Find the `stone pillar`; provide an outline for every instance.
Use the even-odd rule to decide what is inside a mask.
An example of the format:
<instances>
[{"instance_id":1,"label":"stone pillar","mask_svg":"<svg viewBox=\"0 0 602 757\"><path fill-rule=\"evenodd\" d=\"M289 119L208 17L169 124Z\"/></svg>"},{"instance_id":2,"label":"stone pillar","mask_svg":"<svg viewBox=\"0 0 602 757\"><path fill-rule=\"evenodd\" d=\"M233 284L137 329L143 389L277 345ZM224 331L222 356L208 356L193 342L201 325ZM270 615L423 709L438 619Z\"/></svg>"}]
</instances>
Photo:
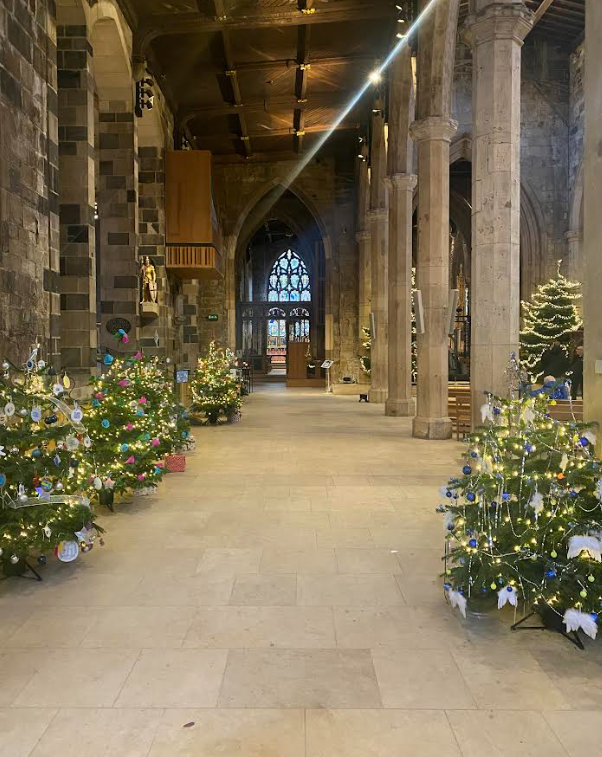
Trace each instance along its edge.
<instances>
[{"instance_id":1,"label":"stone pillar","mask_svg":"<svg viewBox=\"0 0 602 757\"><path fill-rule=\"evenodd\" d=\"M505 372L511 352L518 352L520 307L520 149L521 49L524 38L532 26L533 14L520 2L513 0L479 0L476 11L467 22L470 28L473 53L473 110L471 326L471 385L474 423L480 422L479 410L487 390L504 397L508 392Z\"/></svg>"},{"instance_id":2,"label":"stone pillar","mask_svg":"<svg viewBox=\"0 0 602 757\"><path fill-rule=\"evenodd\" d=\"M414 91L410 47L406 45L400 52L392 64L389 93L389 121L387 166L389 175L387 180L388 194L388 397L385 407L385 414L389 416L414 416L416 404L412 392L411 357L412 325L411 301L412 293L412 232L413 194L417 178L412 172L413 164L413 145L410 135L411 124L414 119Z\"/></svg>"},{"instance_id":3,"label":"stone pillar","mask_svg":"<svg viewBox=\"0 0 602 757\"><path fill-rule=\"evenodd\" d=\"M566 270L566 274L569 279L576 281L583 282L583 258L582 254L583 238L583 234L581 230L572 230L567 232L565 236L567 241L568 249L568 258ZM579 300L578 307L580 302Z\"/></svg>"},{"instance_id":4,"label":"stone pillar","mask_svg":"<svg viewBox=\"0 0 602 757\"><path fill-rule=\"evenodd\" d=\"M182 361L183 365L191 369L195 369L199 356L199 327L198 323L199 315L200 285L198 280L184 280L182 284L183 305L182 322Z\"/></svg>"},{"instance_id":5,"label":"stone pillar","mask_svg":"<svg viewBox=\"0 0 602 757\"><path fill-rule=\"evenodd\" d=\"M600 295L600 282L602 278L602 256L600 252L600 240L602 236L602 214L599 209L602 193L602 97L599 72L602 68L602 4L597 0L586 0L585 67L585 113L584 176L584 242L583 246L584 260L583 278L584 344L584 416L587 421L596 422L602 427L602 374L595 372L596 361L602 360L602 299ZM598 433L597 451L599 455L602 447L602 436Z\"/></svg>"},{"instance_id":6,"label":"stone pillar","mask_svg":"<svg viewBox=\"0 0 602 757\"><path fill-rule=\"evenodd\" d=\"M101 305L101 346L115 352L130 352L137 346L140 290L139 264L137 251L138 211L138 154L136 122L130 105L120 101L100 102L98 143L99 169L97 198L100 236L99 242ZM108 324L112 326L119 325L129 331L130 343L123 345L112 335L113 328L107 329Z\"/></svg>"},{"instance_id":7,"label":"stone pillar","mask_svg":"<svg viewBox=\"0 0 602 757\"><path fill-rule=\"evenodd\" d=\"M388 214L386 206L386 149L384 137L384 114L379 109L372 117L371 150L370 206L368 215L371 239L371 307L373 332L371 338L371 377L370 402L384 403L387 397L388 371L387 296L387 248Z\"/></svg>"},{"instance_id":8,"label":"stone pillar","mask_svg":"<svg viewBox=\"0 0 602 757\"><path fill-rule=\"evenodd\" d=\"M362 328L370 328L371 296L371 237L369 229L360 229L355 236L358 245L359 257L359 270L358 293L359 306L358 310L359 336L360 340L365 340L365 335Z\"/></svg>"},{"instance_id":9,"label":"stone pillar","mask_svg":"<svg viewBox=\"0 0 602 757\"><path fill-rule=\"evenodd\" d=\"M61 338L61 365L80 383L87 383L87 377L96 371L97 357L96 256L95 247L94 83L92 73L92 48L88 39L86 26L60 25L57 30L59 151Z\"/></svg>"},{"instance_id":10,"label":"stone pillar","mask_svg":"<svg viewBox=\"0 0 602 757\"><path fill-rule=\"evenodd\" d=\"M449 342L447 330L449 295L449 148L451 139L457 128L457 122L446 117L431 116L415 121L410 132L418 148L418 224L417 285L422 297L425 332L417 335L417 413L413 423L413 435L418 438L446 439L451 437L452 427L448 412L448 358Z\"/></svg>"},{"instance_id":11,"label":"stone pillar","mask_svg":"<svg viewBox=\"0 0 602 757\"><path fill-rule=\"evenodd\" d=\"M388 396L385 407L385 414L389 416L413 416L416 409L416 402L412 395L411 356L412 324L411 302L412 290L412 217L413 191L416 185L417 176L409 174L396 174L388 178L389 232L388 261Z\"/></svg>"}]
</instances>

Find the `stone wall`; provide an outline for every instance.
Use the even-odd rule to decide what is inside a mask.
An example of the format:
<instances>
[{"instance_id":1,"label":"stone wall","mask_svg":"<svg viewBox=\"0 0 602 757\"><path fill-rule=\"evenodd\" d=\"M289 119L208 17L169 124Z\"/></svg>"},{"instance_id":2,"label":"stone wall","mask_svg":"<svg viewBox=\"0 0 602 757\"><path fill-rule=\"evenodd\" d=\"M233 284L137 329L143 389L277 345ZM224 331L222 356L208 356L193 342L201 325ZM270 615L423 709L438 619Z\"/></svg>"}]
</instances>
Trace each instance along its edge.
<instances>
[{"instance_id":1,"label":"stone wall","mask_svg":"<svg viewBox=\"0 0 602 757\"><path fill-rule=\"evenodd\" d=\"M59 255L58 144L56 61L56 27L53 2L49 0L4 0L0 5L0 353L19 364L25 360L33 343L39 340L45 357L58 365L60 334Z\"/></svg>"},{"instance_id":2,"label":"stone wall","mask_svg":"<svg viewBox=\"0 0 602 757\"><path fill-rule=\"evenodd\" d=\"M572 197L578 180L583 158L584 136L584 124L585 120L584 107L584 75L585 53L584 45L582 42L570 57L570 82L569 105L569 186Z\"/></svg>"}]
</instances>

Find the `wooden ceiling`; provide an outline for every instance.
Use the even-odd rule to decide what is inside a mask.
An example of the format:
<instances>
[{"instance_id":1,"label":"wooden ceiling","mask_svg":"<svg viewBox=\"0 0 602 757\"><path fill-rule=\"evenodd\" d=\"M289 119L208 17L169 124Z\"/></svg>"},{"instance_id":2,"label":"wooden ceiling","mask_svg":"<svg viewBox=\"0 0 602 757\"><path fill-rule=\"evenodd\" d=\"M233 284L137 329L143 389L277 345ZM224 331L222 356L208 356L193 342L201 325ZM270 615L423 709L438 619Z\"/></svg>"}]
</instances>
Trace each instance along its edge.
<instances>
[{"instance_id":1,"label":"wooden ceiling","mask_svg":"<svg viewBox=\"0 0 602 757\"><path fill-rule=\"evenodd\" d=\"M397 6L409 4L412 0L217 0L119 0L135 28L134 55L144 57L177 114L178 124L196 146L228 159L278 158L306 151L319 140L374 67L390 50L397 26ZM526 0L528 7L541 16L532 34L571 49L584 31L585 0ZM329 141L331 147L347 146L357 138L357 128L369 111L369 104L363 103L346 117ZM460 24L466 16L470 0L460 0Z\"/></svg>"},{"instance_id":2,"label":"wooden ceiling","mask_svg":"<svg viewBox=\"0 0 602 757\"><path fill-rule=\"evenodd\" d=\"M238 155L244 158L305 152L319 139L390 47L398 15L393 0L190 0L129 0L138 18L134 53L149 58L150 68L177 107L179 123L199 148L211 150L216 155ZM356 109L340 125L332 139L333 146L355 138L360 116Z\"/></svg>"}]
</instances>

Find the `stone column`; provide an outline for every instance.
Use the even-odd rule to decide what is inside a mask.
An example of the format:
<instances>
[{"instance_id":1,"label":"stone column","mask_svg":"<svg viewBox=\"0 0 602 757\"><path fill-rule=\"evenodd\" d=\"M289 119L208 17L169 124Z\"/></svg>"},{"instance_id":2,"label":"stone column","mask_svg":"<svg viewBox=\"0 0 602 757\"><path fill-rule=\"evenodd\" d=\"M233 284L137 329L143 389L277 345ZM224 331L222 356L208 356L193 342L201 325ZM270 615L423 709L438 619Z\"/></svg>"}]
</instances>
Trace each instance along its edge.
<instances>
[{"instance_id":1,"label":"stone column","mask_svg":"<svg viewBox=\"0 0 602 757\"><path fill-rule=\"evenodd\" d=\"M92 49L88 39L86 26L62 25L57 28L59 153L60 238L61 364L78 383L87 383L87 378L97 369L97 331L95 231L94 99L92 69Z\"/></svg>"},{"instance_id":2,"label":"stone column","mask_svg":"<svg viewBox=\"0 0 602 757\"><path fill-rule=\"evenodd\" d=\"M581 230L572 230L567 232L565 236L567 241L568 248L567 277L572 280L583 282L583 257L582 253L583 239L583 234Z\"/></svg>"},{"instance_id":3,"label":"stone column","mask_svg":"<svg viewBox=\"0 0 602 757\"><path fill-rule=\"evenodd\" d=\"M417 288L421 291L425 328L425 333L417 335L417 413L413 423L413 435L418 438L446 439L451 437L452 427L448 412L448 340L447 328L449 296L449 148L451 139L457 128L457 122L446 117L431 116L415 121L410 132L418 148L418 227Z\"/></svg>"},{"instance_id":4,"label":"stone column","mask_svg":"<svg viewBox=\"0 0 602 757\"><path fill-rule=\"evenodd\" d=\"M359 305L358 310L358 334L360 342L365 340L364 328L370 328L371 296L371 240L368 217L370 198L370 192L367 157L367 151L361 151L365 159L359 160L358 171L358 223L355 238L358 245L359 263L358 298Z\"/></svg>"},{"instance_id":5,"label":"stone column","mask_svg":"<svg viewBox=\"0 0 602 757\"><path fill-rule=\"evenodd\" d=\"M389 94L389 123L387 165L389 177L386 181L388 189L388 395L384 413L389 416L414 416L416 404L412 394L411 357L412 323L411 305L412 287L412 232L413 194L417 178L412 172L413 164L413 144L410 137L410 129L414 116L414 90L410 47L406 45L399 53L392 65Z\"/></svg>"},{"instance_id":6,"label":"stone column","mask_svg":"<svg viewBox=\"0 0 602 757\"><path fill-rule=\"evenodd\" d=\"M384 117L380 109L372 117L371 154L370 202L369 220L371 240L371 306L373 331L371 339L371 375L370 402L385 403L388 391L388 354L387 309L388 298L387 289L387 248L388 214L386 206L386 150L384 136Z\"/></svg>"},{"instance_id":7,"label":"stone column","mask_svg":"<svg viewBox=\"0 0 602 757\"><path fill-rule=\"evenodd\" d=\"M600 240L602 236L602 214L599 209L602 196L602 152L600 148L602 141L602 92L600 88L600 71L602 67L602 4L597 0L586 0L585 73L584 217L584 271L583 282L584 338L584 416L587 421L596 422L602 426L602 374L596 372L596 362L602 359L602 299L600 295L600 282L602 278L602 256L600 252ZM597 453L602 450L602 438L598 432Z\"/></svg>"},{"instance_id":8,"label":"stone column","mask_svg":"<svg viewBox=\"0 0 602 757\"><path fill-rule=\"evenodd\" d=\"M480 421L479 409L484 399L484 392L490 391L502 396L507 394L507 380L505 372L511 352L518 352L520 307L520 116L521 94L521 49L524 38L532 26L533 14L520 2L513 0L478 0L476 13L468 19L473 53L473 111L471 329L471 385L474 422Z\"/></svg>"},{"instance_id":9,"label":"stone column","mask_svg":"<svg viewBox=\"0 0 602 757\"><path fill-rule=\"evenodd\" d=\"M412 278L412 217L413 191L416 185L417 176L409 174L395 174L388 178L389 230L388 266L388 396L385 407L385 414L389 416L413 416L416 409L416 402L412 395L411 356L412 324L411 302Z\"/></svg>"},{"instance_id":10,"label":"stone column","mask_svg":"<svg viewBox=\"0 0 602 757\"><path fill-rule=\"evenodd\" d=\"M101 346L115 352L131 352L137 345L140 290L138 251L138 152L136 123L131 107L128 103L118 101L100 102L98 143L99 175L97 196L99 219L100 239L99 243L101 290ZM108 328L120 324L126 331L129 326L130 343L123 345L116 339Z\"/></svg>"}]
</instances>

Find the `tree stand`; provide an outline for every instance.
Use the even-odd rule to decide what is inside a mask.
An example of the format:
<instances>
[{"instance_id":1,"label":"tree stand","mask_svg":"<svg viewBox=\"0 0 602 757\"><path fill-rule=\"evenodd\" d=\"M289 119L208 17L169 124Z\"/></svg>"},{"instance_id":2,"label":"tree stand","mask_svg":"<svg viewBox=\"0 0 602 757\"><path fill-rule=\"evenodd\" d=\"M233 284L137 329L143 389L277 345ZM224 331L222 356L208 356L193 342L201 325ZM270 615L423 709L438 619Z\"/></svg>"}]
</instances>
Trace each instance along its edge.
<instances>
[{"instance_id":1,"label":"tree stand","mask_svg":"<svg viewBox=\"0 0 602 757\"><path fill-rule=\"evenodd\" d=\"M559 633L573 644L580 650L584 650L585 648L577 630L570 633L566 632L561 616L546 606L541 612L535 609L511 626L511 630L515 631L520 630L550 630ZM541 620L542 625L522 625L527 621L534 616L538 616Z\"/></svg>"},{"instance_id":2,"label":"tree stand","mask_svg":"<svg viewBox=\"0 0 602 757\"><path fill-rule=\"evenodd\" d=\"M9 572L6 575L6 570L9 565L4 565L5 575L0 578L0 581L6 580L11 577L21 577L19 578L34 580L39 582L43 581L42 577L27 560L23 559L14 565L10 564ZM33 575L27 575L27 573L31 573Z\"/></svg>"}]
</instances>

